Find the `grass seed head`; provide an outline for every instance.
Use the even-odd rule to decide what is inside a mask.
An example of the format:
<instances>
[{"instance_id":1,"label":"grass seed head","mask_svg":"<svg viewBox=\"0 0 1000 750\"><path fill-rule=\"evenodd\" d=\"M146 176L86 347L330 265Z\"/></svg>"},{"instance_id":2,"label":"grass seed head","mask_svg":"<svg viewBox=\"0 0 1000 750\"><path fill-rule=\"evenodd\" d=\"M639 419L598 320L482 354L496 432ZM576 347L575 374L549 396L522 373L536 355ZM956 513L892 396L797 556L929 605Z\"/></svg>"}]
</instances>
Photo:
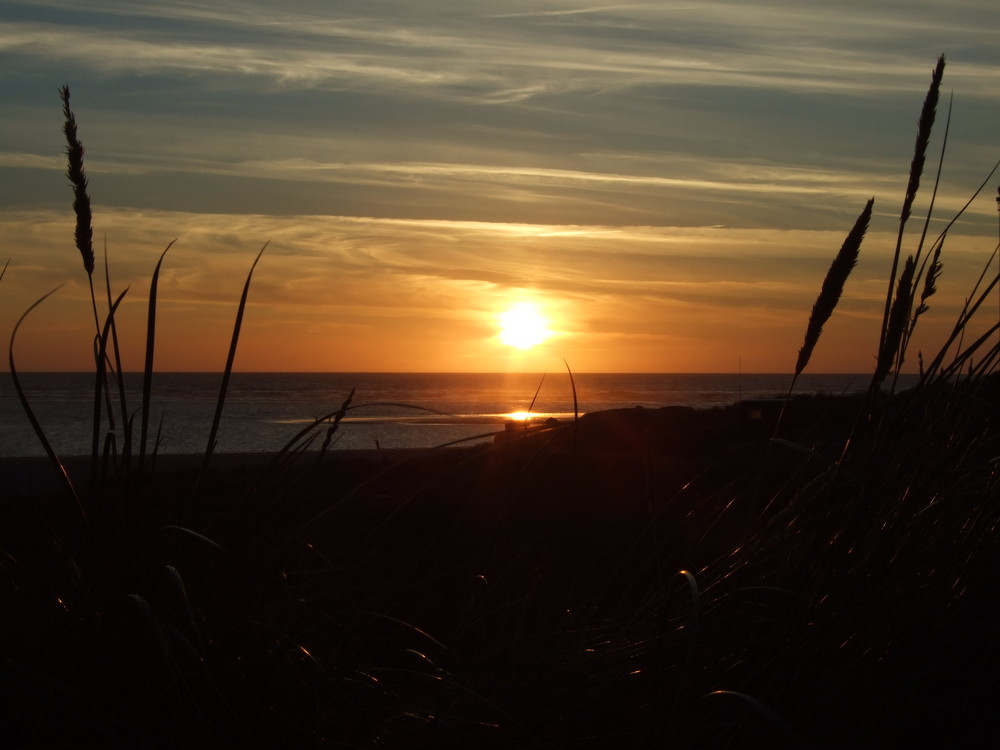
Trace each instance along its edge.
<instances>
[{"instance_id":1,"label":"grass seed head","mask_svg":"<svg viewBox=\"0 0 1000 750\"><path fill-rule=\"evenodd\" d=\"M91 203L88 191L88 184L84 169L84 148L77 135L77 124L70 106L70 92L68 86L62 86L59 91L63 103L64 131L67 143L66 153L68 162L67 175L73 188L74 196L73 208L76 217L75 244L80 252L88 275L92 275L95 267L95 257L93 247L93 236Z\"/></svg>"}]
</instances>

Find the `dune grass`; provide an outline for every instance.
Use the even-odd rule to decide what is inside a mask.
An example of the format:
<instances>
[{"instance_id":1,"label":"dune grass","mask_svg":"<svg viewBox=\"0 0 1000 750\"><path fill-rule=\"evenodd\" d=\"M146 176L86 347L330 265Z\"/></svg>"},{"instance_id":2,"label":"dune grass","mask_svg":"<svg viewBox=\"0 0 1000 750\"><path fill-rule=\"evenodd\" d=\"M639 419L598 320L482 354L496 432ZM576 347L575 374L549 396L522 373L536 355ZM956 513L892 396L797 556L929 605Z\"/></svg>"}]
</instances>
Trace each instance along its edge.
<instances>
[{"instance_id":1,"label":"dune grass","mask_svg":"<svg viewBox=\"0 0 1000 750\"><path fill-rule=\"evenodd\" d=\"M997 458L999 451L996 325L966 339L998 284L991 257L950 334L926 364L918 388L897 395L874 388L867 398L789 399L773 441L746 436L733 408L699 413L646 409L577 416L571 425L516 435L495 445L437 451L387 468L325 451L355 395L293 437L273 463L232 473L209 468L256 258L244 284L212 432L199 470L175 474L157 469L150 429L158 271L151 285L139 435L134 438L112 333L117 306L106 270L108 311L95 336L95 435L91 476L69 478L18 383L14 336L9 347L10 370L26 412L65 486L56 496L26 498L0 506L0 620L3 630L3 733L16 746L189 747L216 746L532 748L685 747L983 747L1000 738L992 718L1000 651L995 643L1000 562ZM903 232L919 188L945 62L940 59L925 103L901 217L872 382L880 386L902 367L913 329L928 307L941 271L945 231L929 248L902 258ZM869 201L837 254L810 317L791 383L803 372L849 280L873 205ZM84 165L72 162L77 129L63 89L72 174ZM302 460L325 428L319 460ZM71 178L77 205L87 181Z\"/></svg>"}]
</instances>

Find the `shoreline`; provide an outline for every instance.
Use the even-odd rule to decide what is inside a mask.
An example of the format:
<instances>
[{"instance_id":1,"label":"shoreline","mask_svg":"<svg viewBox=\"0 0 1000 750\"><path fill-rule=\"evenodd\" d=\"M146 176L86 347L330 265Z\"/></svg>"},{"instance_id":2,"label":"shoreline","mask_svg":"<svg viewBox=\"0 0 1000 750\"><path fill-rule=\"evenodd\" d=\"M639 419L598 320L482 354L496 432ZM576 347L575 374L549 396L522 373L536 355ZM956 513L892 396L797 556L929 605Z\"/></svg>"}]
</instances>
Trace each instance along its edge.
<instances>
[{"instance_id":1,"label":"shoreline","mask_svg":"<svg viewBox=\"0 0 1000 750\"><path fill-rule=\"evenodd\" d=\"M521 429L521 423L511 422L489 442L419 447L365 448L330 448L322 463L351 469L354 473L385 469L403 462L430 456L460 456L471 451L493 448L551 435L550 430L579 427L579 446L593 457L625 454L640 456L652 449L668 460L701 459L735 443L767 441L772 436L786 402L774 399L748 400L706 410L687 406L627 407L583 413L577 422L550 420ZM801 437L817 431L827 438L841 433L849 424L844 421L845 405L857 399L852 396L814 396L788 401L782 432ZM0 457L0 501L51 494L63 486L48 456L41 456ZM218 476L264 472L281 451L214 452L208 466L208 474ZM172 476L200 471L204 453L158 453L153 466L153 475ZM91 456L85 455L59 457L70 479L78 486L89 484ZM304 468L321 455L319 449L284 454L285 458Z\"/></svg>"}]
</instances>

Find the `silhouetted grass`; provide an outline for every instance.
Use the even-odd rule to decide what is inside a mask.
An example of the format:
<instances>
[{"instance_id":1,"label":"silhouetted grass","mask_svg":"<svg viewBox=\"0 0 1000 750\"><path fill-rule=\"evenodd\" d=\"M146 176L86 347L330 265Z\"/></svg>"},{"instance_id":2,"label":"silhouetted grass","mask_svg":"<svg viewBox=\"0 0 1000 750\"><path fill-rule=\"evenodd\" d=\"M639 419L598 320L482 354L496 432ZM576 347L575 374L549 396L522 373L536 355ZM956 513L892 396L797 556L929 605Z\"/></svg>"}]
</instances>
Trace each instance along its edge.
<instances>
[{"instance_id":1,"label":"silhouetted grass","mask_svg":"<svg viewBox=\"0 0 1000 750\"><path fill-rule=\"evenodd\" d=\"M17 379L14 344L30 308L15 327L9 349L10 371L26 412L65 487L56 495L11 499L0 506L3 735L13 746L190 747L215 746L532 748L685 747L991 747L1000 737L992 718L1000 653L995 641L1000 562L997 457L1000 453L996 327L964 341L998 281L987 265L954 327L912 391L857 397L789 398L778 425L755 430L737 405L718 409L622 409L575 416L573 423L515 432L492 445L438 450L404 461L327 450L355 395L295 435L272 463L231 468L209 462L228 384L225 376L205 456L187 471L170 471L148 460L158 270L151 284L137 467L130 462L132 433L104 427L109 380L106 354L121 293L112 300L97 337L95 420L106 439L93 445L93 473L74 482L51 447ZM943 234L922 263L919 251L890 273L890 298L876 354L878 383L902 364L912 331L942 273ZM807 325L794 376L804 369L854 264L871 208L870 201L837 254ZM932 123L923 115L900 227L912 209ZM247 274L225 371L231 372L251 276ZM301 460L326 429L317 460Z\"/></svg>"},{"instance_id":2,"label":"silhouetted grass","mask_svg":"<svg viewBox=\"0 0 1000 750\"><path fill-rule=\"evenodd\" d=\"M897 273L905 227L911 215L912 207L918 191L926 158L926 154L935 120L940 88L946 60L942 54L937 60L928 92L925 98L918 123L917 135L906 189L901 210L896 244L889 276L874 382L875 387L880 385L897 353L900 342L890 337L893 321L893 304L898 314L901 309L908 308L907 298L911 291L909 285L897 284ZM893 303L893 288L896 284L897 294Z\"/></svg>"},{"instance_id":3,"label":"silhouetted grass","mask_svg":"<svg viewBox=\"0 0 1000 750\"><path fill-rule=\"evenodd\" d=\"M857 261L863 239L868 227L874 202L873 197L867 203L834 259L825 278L819 295L813 307L807 326L803 345L799 352L794 371L792 389L795 381L805 368L820 337L823 327L832 315L841 296L847 280Z\"/></svg>"}]
</instances>

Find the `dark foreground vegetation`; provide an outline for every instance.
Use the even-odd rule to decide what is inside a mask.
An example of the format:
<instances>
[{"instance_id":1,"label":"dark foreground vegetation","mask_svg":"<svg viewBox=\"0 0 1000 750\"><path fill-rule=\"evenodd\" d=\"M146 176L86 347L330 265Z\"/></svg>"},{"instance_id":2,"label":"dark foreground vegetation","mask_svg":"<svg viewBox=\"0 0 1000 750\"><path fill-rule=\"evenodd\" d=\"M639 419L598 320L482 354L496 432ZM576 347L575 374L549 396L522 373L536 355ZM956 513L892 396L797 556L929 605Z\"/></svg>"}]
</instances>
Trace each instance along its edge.
<instances>
[{"instance_id":1,"label":"dark foreground vegetation","mask_svg":"<svg viewBox=\"0 0 1000 750\"><path fill-rule=\"evenodd\" d=\"M932 246L894 257L871 392L855 399L818 397L708 411L632 409L598 413L475 448L449 448L385 463L383 456L299 449L334 430L350 401L269 460L231 470L212 462L212 442L189 472L157 466L143 398L141 424L94 429L92 463L84 477L71 477L50 451L60 491L5 500L0 511L3 736L14 747L324 746L349 748L990 747L1000 741L994 710L1000 694L1000 494L996 325L973 334L972 318L996 292L996 276L986 271L941 352L927 360L917 388L893 395L891 385L937 276L946 231ZM795 375L803 370L857 256L871 209L870 202L837 255L809 321ZM941 60L925 103L900 226L900 239L919 183L943 68ZM99 327L95 425L107 394L115 394L116 354L111 312Z\"/></svg>"}]
</instances>

